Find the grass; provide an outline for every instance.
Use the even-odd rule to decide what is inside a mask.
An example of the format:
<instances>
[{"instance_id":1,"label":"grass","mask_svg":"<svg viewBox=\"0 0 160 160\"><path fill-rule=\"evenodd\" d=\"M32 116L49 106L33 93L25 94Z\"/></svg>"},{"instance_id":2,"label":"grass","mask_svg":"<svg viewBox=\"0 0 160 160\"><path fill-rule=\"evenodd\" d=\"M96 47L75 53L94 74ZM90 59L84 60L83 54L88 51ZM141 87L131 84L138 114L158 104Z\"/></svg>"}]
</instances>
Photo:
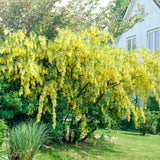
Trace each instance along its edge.
<instances>
[{"instance_id":1,"label":"grass","mask_svg":"<svg viewBox=\"0 0 160 160\"><path fill-rule=\"evenodd\" d=\"M119 131L118 134L118 138L114 139L113 138L113 143L109 143L111 142L107 139L101 138L97 140L97 145L95 146L94 147L92 143L87 143L78 145L77 147L73 145L67 144L54 144L51 148L47 149L46 149L42 152L40 154L37 158L37 160L44 160L42 159L49 160L80 160L78 159L85 160L137 160L159 160L160 158L160 136L148 135L144 136L140 136L139 133L135 132L127 131ZM104 130L100 130L95 134L101 134L105 133Z\"/></svg>"}]
</instances>

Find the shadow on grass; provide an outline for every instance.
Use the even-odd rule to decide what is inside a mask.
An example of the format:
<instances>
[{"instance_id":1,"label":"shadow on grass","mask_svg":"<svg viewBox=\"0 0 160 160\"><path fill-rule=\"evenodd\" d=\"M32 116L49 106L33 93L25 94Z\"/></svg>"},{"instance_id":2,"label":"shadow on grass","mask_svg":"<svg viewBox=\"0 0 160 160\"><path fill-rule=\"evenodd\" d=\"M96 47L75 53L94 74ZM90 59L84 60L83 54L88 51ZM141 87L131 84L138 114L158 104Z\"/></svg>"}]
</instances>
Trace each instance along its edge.
<instances>
[{"instance_id":1,"label":"shadow on grass","mask_svg":"<svg viewBox=\"0 0 160 160\"><path fill-rule=\"evenodd\" d=\"M136 136L140 136L140 134L138 133L122 133L120 134L129 135Z\"/></svg>"},{"instance_id":2,"label":"shadow on grass","mask_svg":"<svg viewBox=\"0 0 160 160\"><path fill-rule=\"evenodd\" d=\"M80 144L77 146L71 144L59 143L55 143L52 147L52 148L46 150L45 152L46 152L52 157L54 157L54 159L85 159L88 157L91 159L93 159L97 157L102 157L103 160L104 153L108 152L107 153L107 154L111 153L118 154L125 154L125 153L118 149L117 150L117 145L113 144L115 143L110 143L109 140L99 138L97 141L97 144L94 146L91 142L87 142L82 144Z\"/></svg>"},{"instance_id":3,"label":"shadow on grass","mask_svg":"<svg viewBox=\"0 0 160 160\"><path fill-rule=\"evenodd\" d=\"M160 151L158 146L159 144L159 138L160 137L147 135L148 136L140 136L138 132L128 130L124 131L124 130L117 131L119 135L117 139L113 139L113 143L109 143L111 142L103 137L102 137L97 140L97 144L94 146L92 141L91 140L77 146L69 144L63 143L54 143L54 144L51 148L47 149L46 149L40 153L41 155L35 160L89 160L108 160L112 159L117 160L121 159L126 160L131 159L135 160L140 159L153 159L157 160L160 159L159 155Z\"/></svg>"},{"instance_id":4,"label":"shadow on grass","mask_svg":"<svg viewBox=\"0 0 160 160\"><path fill-rule=\"evenodd\" d=\"M136 131L132 130L125 130L121 131L121 134L126 135L140 136L140 133Z\"/></svg>"}]
</instances>

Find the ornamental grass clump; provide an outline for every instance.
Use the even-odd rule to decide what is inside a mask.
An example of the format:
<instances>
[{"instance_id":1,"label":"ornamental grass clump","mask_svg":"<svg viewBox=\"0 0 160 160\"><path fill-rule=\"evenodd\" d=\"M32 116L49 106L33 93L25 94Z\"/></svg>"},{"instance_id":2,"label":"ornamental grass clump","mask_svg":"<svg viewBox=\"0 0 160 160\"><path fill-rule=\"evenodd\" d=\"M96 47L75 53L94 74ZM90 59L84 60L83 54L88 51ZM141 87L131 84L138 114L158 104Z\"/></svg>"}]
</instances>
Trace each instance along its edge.
<instances>
[{"instance_id":1,"label":"ornamental grass clump","mask_svg":"<svg viewBox=\"0 0 160 160\"><path fill-rule=\"evenodd\" d=\"M46 125L45 124L29 123L24 123L20 125L19 125L11 130L9 133L8 138L9 138L8 155L10 160L18 160L16 159L23 160L32 160L34 157L38 152L42 146L43 144L47 143L49 139L48 134L49 136L49 132Z\"/></svg>"},{"instance_id":2,"label":"ornamental grass clump","mask_svg":"<svg viewBox=\"0 0 160 160\"><path fill-rule=\"evenodd\" d=\"M7 126L2 118L1 120L0 118L0 148L5 139L7 131Z\"/></svg>"}]
</instances>

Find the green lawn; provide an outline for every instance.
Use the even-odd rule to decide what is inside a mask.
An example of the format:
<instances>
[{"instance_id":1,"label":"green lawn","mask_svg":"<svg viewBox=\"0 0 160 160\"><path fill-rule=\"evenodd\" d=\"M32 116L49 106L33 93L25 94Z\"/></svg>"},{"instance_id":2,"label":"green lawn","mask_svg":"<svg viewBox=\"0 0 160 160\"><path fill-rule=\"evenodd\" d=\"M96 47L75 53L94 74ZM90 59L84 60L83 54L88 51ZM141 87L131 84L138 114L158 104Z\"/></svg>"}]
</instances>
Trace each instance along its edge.
<instances>
[{"instance_id":1,"label":"green lawn","mask_svg":"<svg viewBox=\"0 0 160 160\"><path fill-rule=\"evenodd\" d=\"M128 131L119 131L118 134L118 138L114 139L113 138L113 143L110 143L109 140L100 138L97 142L97 146L94 146L90 143L82 144L76 147L77 146L66 144L56 144L49 149L47 149L41 153L40 154L37 158L37 160L55 160L55 159L59 160L63 159L64 160L77 160L75 159L80 160L78 159L85 160L131 160L149 160L147 159L154 160L159 160L160 158L160 136L148 135L144 136L140 136L139 133ZM99 134L104 133L104 130L100 130L95 134Z\"/></svg>"}]
</instances>

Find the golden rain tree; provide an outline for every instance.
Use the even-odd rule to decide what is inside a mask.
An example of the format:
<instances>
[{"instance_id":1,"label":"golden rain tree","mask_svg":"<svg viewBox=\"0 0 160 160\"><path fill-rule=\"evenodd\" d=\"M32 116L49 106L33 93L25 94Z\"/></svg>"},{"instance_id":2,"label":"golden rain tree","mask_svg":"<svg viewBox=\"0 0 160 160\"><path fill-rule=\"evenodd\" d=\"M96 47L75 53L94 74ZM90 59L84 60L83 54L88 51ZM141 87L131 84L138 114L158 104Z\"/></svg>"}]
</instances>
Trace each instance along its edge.
<instances>
[{"instance_id":1,"label":"golden rain tree","mask_svg":"<svg viewBox=\"0 0 160 160\"><path fill-rule=\"evenodd\" d=\"M145 50L134 51L131 53L111 46L109 42L112 41L112 36L97 29L91 29L88 31L83 31L80 33L74 33L67 29L63 30L58 30L59 34L54 41L49 41L44 37L31 33L28 38L23 30L15 33L6 33L6 38L4 42L0 47L0 77L9 81L20 81L19 96L23 96L29 99L38 100L39 104L37 118L37 122L39 122L45 113L52 115L52 119L53 129L57 128L56 123L60 123L61 127L60 131L64 141L68 141L72 143L84 142L95 130L104 125L110 126L115 123L120 119L128 117L130 121L130 115L133 113L135 125L137 125L137 121L139 117L143 117L145 122L145 119L142 107L136 106L133 101L133 95L138 94L141 101L145 104L150 91L154 95L159 103L160 105L160 100L156 91L160 89L160 53L152 54Z\"/></svg>"}]
</instances>

